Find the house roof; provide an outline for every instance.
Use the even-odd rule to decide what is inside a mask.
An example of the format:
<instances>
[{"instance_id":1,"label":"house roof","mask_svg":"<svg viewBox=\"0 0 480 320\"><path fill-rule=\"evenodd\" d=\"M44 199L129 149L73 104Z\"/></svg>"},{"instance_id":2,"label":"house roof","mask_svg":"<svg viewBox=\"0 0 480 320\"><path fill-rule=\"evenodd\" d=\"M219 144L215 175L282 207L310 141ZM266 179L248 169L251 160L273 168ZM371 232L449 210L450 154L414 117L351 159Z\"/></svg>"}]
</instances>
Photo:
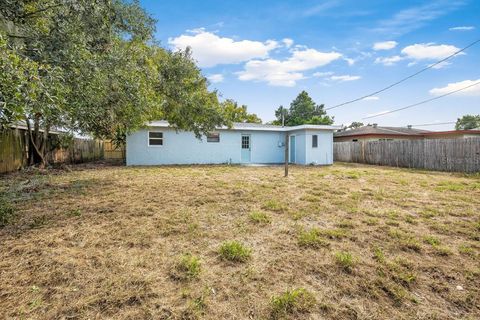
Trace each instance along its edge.
<instances>
[{"instance_id":1,"label":"house roof","mask_svg":"<svg viewBox=\"0 0 480 320\"><path fill-rule=\"evenodd\" d=\"M469 135L471 134L478 135L476 134L480 135L480 129L469 129L467 130L460 130L440 131L433 131L424 133L423 135L429 135L427 136L434 135L462 135L466 134Z\"/></svg>"},{"instance_id":2,"label":"house roof","mask_svg":"<svg viewBox=\"0 0 480 320\"><path fill-rule=\"evenodd\" d=\"M432 131L403 127L391 127L375 126L369 125L358 128L334 133L334 137L343 137L367 135L392 135L399 136L397 135L413 136L422 135Z\"/></svg>"},{"instance_id":3,"label":"house roof","mask_svg":"<svg viewBox=\"0 0 480 320\"><path fill-rule=\"evenodd\" d=\"M283 127L281 126L268 124L250 123L233 123L233 126L231 128L223 127L217 129L222 130L237 130L260 131L272 131L283 132L299 130L305 129L320 130L334 131L340 128L339 126L327 125L305 125L293 126L289 127L287 126ZM171 127L167 121L154 121L147 124L150 127Z\"/></svg>"}]
</instances>

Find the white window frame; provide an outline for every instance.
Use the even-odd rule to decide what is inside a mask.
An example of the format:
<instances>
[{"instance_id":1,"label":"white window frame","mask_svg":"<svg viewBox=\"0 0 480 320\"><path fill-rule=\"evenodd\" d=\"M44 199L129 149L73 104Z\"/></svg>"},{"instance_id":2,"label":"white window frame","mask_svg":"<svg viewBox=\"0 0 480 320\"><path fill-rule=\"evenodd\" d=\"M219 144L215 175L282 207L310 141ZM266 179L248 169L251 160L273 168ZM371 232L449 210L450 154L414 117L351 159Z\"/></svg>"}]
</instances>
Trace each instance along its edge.
<instances>
[{"instance_id":1,"label":"white window frame","mask_svg":"<svg viewBox=\"0 0 480 320\"><path fill-rule=\"evenodd\" d=\"M160 147L160 148L164 146L164 132L162 131L153 130L149 130L147 136L147 143L148 147L152 147L157 148L155 147ZM162 144L160 145L151 145L150 143L150 139L158 140L162 140ZM151 132L154 133L162 133L162 138L150 138L150 134Z\"/></svg>"}]
</instances>

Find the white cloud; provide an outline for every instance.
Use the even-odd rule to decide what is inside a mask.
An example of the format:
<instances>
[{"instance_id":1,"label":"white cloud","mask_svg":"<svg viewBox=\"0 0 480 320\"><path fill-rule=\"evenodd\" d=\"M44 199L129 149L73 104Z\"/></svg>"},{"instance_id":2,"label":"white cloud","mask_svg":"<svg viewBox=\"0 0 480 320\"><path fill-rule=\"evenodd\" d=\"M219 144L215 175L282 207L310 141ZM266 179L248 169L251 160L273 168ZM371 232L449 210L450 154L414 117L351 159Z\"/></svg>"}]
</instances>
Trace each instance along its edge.
<instances>
[{"instance_id":1,"label":"white cloud","mask_svg":"<svg viewBox=\"0 0 480 320\"><path fill-rule=\"evenodd\" d=\"M282 41L284 45L288 48L290 48L293 44L294 42L295 41L289 38L284 38Z\"/></svg>"},{"instance_id":2,"label":"white cloud","mask_svg":"<svg viewBox=\"0 0 480 320\"><path fill-rule=\"evenodd\" d=\"M438 96L449 93L474 84L475 83L479 83L480 79L476 80L467 80L446 84L448 85L444 87L434 88L429 91L430 95ZM480 84L468 88L453 95L474 96L480 96Z\"/></svg>"},{"instance_id":3,"label":"white cloud","mask_svg":"<svg viewBox=\"0 0 480 320\"><path fill-rule=\"evenodd\" d=\"M409 58L416 60L438 60L443 59L451 55L456 52L460 49L452 45L447 45L443 44L439 45L436 45L432 43L422 43L420 44L416 44L405 47L401 52Z\"/></svg>"},{"instance_id":4,"label":"white cloud","mask_svg":"<svg viewBox=\"0 0 480 320\"><path fill-rule=\"evenodd\" d=\"M450 56L460 50L460 49L452 45L448 45L444 44L437 45L432 43L422 43L418 44L414 44L406 47L401 50L402 55L398 55L387 57L377 57L374 63L380 63L386 66L390 66L394 65L398 62L407 59L411 60L408 64L409 67L414 65L418 62L424 60L440 60ZM448 66L451 63L446 61L433 67L433 68L438 69ZM459 53L459 55L463 55L465 53Z\"/></svg>"},{"instance_id":5,"label":"white cloud","mask_svg":"<svg viewBox=\"0 0 480 320\"><path fill-rule=\"evenodd\" d=\"M375 63L379 63L384 65L386 66L390 66L394 65L398 62L404 59L405 58L397 55L394 56L388 57L378 57L375 59Z\"/></svg>"},{"instance_id":6,"label":"white cloud","mask_svg":"<svg viewBox=\"0 0 480 320\"><path fill-rule=\"evenodd\" d=\"M346 61L347 61L348 65L350 66L354 65L356 61L355 60L355 59L344 57L346 58L342 58Z\"/></svg>"},{"instance_id":7,"label":"white cloud","mask_svg":"<svg viewBox=\"0 0 480 320\"><path fill-rule=\"evenodd\" d=\"M373 29L374 32L380 33L386 35L403 35L423 27L432 21L449 13L465 5L466 1L459 1L439 0L437 1L431 1L418 6L413 6L399 11L392 16L386 18L378 23Z\"/></svg>"},{"instance_id":8,"label":"white cloud","mask_svg":"<svg viewBox=\"0 0 480 320\"><path fill-rule=\"evenodd\" d=\"M330 80L342 82L351 81L353 81L361 79L361 76L343 75L339 75L341 76L332 76L331 75Z\"/></svg>"},{"instance_id":9,"label":"white cloud","mask_svg":"<svg viewBox=\"0 0 480 320\"><path fill-rule=\"evenodd\" d=\"M317 72L313 73L313 76L316 77L326 77L330 76L334 74L334 72Z\"/></svg>"},{"instance_id":10,"label":"white cloud","mask_svg":"<svg viewBox=\"0 0 480 320\"><path fill-rule=\"evenodd\" d=\"M296 81L305 78L302 72L326 65L342 57L341 53L335 52L321 52L314 49L300 49L298 48L293 51L291 56L285 60L270 59L260 60L251 60L246 63L243 70L237 73L239 80L246 81L250 80L267 82L269 85L278 86L295 86Z\"/></svg>"},{"instance_id":11,"label":"white cloud","mask_svg":"<svg viewBox=\"0 0 480 320\"><path fill-rule=\"evenodd\" d=\"M370 101L376 101L380 99L378 96L371 96L367 97L361 100Z\"/></svg>"},{"instance_id":12,"label":"white cloud","mask_svg":"<svg viewBox=\"0 0 480 320\"><path fill-rule=\"evenodd\" d=\"M188 30L192 35L184 34L174 38L169 38L168 43L176 50L183 50L188 47L191 47L193 56L197 61L200 67L211 67L220 64L233 64L242 62L257 58L267 58L270 51L280 46L276 41L268 40L264 42L247 40L236 41L232 38L222 37L210 32L205 31L202 27L198 29Z\"/></svg>"},{"instance_id":13,"label":"white cloud","mask_svg":"<svg viewBox=\"0 0 480 320\"><path fill-rule=\"evenodd\" d=\"M377 50L375 51L382 50L389 50L394 48L399 44L395 41L386 41L382 42L378 42L374 43L373 48L373 50Z\"/></svg>"},{"instance_id":14,"label":"white cloud","mask_svg":"<svg viewBox=\"0 0 480 320\"><path fill-rule=\"evenodd\" d=\"M447 61L444 61L440 63L433 66L432 68L435 69L441 69L446 67L450 65L451 65L451 63Z\"/></svg>"},{"instance_id":15,"label":"white cloud","mask_svg":"<svg viewBox=\"0 0 480 320\"><path fill-rule=\"evenodd\" d=\"M221 74L210 74L212 75L208 75L207 78L211 83L218 83L223 82L224 78L225 77Z\"/></svg>"},{"instance_id":16,"label":"white cloud","mask_svg":"<svg viewBox=\"0 0 480 320\"><path fill-rule=\"evenodd\" d=\"M455 27L449 28L450 31L468 31L473 30L476 28L473 26L459 26Z\"/></svg>"}]
</instances>

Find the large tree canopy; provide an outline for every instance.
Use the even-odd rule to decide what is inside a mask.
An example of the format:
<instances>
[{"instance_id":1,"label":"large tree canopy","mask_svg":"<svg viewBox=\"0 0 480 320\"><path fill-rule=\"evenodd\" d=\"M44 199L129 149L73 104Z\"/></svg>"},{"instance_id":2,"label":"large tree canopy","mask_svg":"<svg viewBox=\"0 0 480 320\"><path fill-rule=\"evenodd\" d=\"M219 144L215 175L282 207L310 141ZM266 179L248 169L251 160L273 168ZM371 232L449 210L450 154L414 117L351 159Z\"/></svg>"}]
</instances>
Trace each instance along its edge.
<instances>
[{"instance_id":1,"label":"large tree canopy","mask_svg":"<svg viewBox=\"0 0 480 320\"><path fill-rule=\"evenodd\" d=\"M262 121L256 114L252 113L248 113L246 105L240 105L235 101L231 99L228 99L222 102L223 109L225 113L227 119L232 122L256 123L262 123Z\"/></svg>"},{"instance_id":2,"label":"large tree canopy","mask_svg":"<svg viewBox=\"0 0 480 320\"><path fill-rule=\"evenodd\" d=\"M456 125L455 126L456 130L465 130L476 129L480 128L480 115L465 115L461 118L457 119Z\"/></svg>"},{"instance_id":3,"label":"large tree canopy","mask_svg":"<svg viewBox=\"0 0 480 320\"><path fill-rule=\"evenodd\" d=\"M38 157L45 163L43 150L45 139L40 139L41 128L48 136L48 130L53 127L60 127L92 135L96 137L123 140L126 134L143 126L150 120L165 119L179 129L194 131L197 136L211 131L217 126L229 124L222 107L218 101L216 92L209 92L207 82L192 59L189 51L172 53L156 45L153 39L154 21L141 7L138 1L114 0L91 1L87 0L0 0L0 119L2 126L22 119L34 126L30 132L31 140Z\"/></svg>"},{"instance_id":4,"label":"large tree canopy","mask_svg":"<svg viewBox=\"0 0 480 320\"><path fill-rule=\"evenodd\" d=\"M319 105L316 104L306 91L303 91L291 102L289 110L281 106L274 112L277 119L273 123L278 125L282 124L282 113L284 118L284 124L287 126L293 126L305 124L315 124L328 125L333 123L333 117L328 116L325 110L323 104Z\"/></svg>"}]
</instances>

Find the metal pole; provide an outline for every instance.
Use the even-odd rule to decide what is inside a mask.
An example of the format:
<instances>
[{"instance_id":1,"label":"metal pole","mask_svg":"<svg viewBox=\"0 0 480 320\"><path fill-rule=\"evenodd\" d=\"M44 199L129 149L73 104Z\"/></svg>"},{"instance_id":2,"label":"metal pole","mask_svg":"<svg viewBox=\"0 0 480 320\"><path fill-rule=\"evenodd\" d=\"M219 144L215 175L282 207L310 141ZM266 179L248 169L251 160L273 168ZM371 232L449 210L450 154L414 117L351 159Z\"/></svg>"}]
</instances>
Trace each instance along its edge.
<instances>
[{"instance_id":1,"label":"metal pole","mask_svg":"<svg viewBox=\"0 0 480 320\"><path fill-rule=\"evenodd\" d=\"M287 177L288 175L288 166L289 158L288 160L289 150L289 134L287 131L285 134L285 175L283 176Z\"/></svg>"}]
</instances>

